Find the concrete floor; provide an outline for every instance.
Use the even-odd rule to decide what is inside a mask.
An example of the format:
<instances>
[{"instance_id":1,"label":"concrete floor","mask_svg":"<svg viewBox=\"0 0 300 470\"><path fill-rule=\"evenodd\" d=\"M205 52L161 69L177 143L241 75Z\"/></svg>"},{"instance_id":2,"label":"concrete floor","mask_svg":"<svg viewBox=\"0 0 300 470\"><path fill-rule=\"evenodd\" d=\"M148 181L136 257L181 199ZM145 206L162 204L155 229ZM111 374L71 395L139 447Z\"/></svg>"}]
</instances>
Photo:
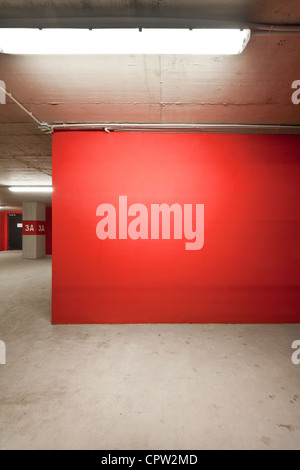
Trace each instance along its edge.
<instances>
[{"instance_id":1,"label":"concrete floor","mask_svg":"<svg viewBox=\"0 0 300 470\"><path fill-rule=\"evenodd\" d=\"M20 252L0 252L0 339L6 342L6 365L0 365L0 449L173 449L300 449L300 365L293 365L291 343L300 337L300 325L115 325L51 326L51 257L35 261L22 259Z\"/></svg>"}]
</instances>

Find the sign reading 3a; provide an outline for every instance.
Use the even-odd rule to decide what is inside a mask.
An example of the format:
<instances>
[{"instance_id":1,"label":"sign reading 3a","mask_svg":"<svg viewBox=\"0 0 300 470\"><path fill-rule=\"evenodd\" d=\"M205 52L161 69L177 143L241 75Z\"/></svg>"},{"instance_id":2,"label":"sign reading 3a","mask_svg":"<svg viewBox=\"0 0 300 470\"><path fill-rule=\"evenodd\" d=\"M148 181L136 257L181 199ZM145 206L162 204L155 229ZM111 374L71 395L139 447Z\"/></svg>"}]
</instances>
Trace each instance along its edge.
<instances>
[{"instance_id":1,"label":"sign reading 3a","mask_svg":"<svg viewBox=\"0 0 300 470\"><path fill-rule=\"evenodd\" d=\"M23 221L22 234L25 235L45 235L45 221L33 221L25 220Z\"/></svg>"}]
</instances>

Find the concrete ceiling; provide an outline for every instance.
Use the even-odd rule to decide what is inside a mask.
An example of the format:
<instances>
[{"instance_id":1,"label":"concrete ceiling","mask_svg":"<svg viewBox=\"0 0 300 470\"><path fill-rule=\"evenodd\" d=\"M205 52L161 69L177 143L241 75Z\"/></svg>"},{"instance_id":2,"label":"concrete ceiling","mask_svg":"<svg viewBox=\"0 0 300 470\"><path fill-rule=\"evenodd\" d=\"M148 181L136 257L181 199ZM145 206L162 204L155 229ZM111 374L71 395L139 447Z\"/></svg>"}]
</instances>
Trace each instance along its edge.
<instances>
[{"instance_id":1,"label":"concrete ceiling","mask_svg":"<svg viewBox=\"0 0 300 470\"><path fill-rule=\"evenodd\" d=\"M0 54L0 78L14 97L41 121L51 123L97 122L102 123L175 123L198 124L202 123L300 125L300 105L294 105L291 100L293 80L300 80L300 34L285 33L253 34L244 52L238 56L70 56L27 56ZM154 25L165 26L229 24L240 26L250 24L300 25L300 0L124 0L86 1L66 0L41 2L37 0L0 0L0 27L46 26L137 26ZM25 198L11 193L6 188L10 185L51 184L51 137L42 133L32 119L7 97L6 104L0 105L0 205L18 208ZM51 198L44 196L41 200L51 203Z\"/></svg>"},{"instance_id":2,"label":"concrete ceiling","mask_svg":"<svg viewBox=\"0 0 300 470\"><path fill-rule=\"evenodd\" d=\"M1 9L0 26L31 26L40 27L61 25L66 26L118 26L127 25L140 27L151 24L151 19L155 20L154 26L162 23L167 24L182 21L196 21L202 23L208 21L246 22L280 24L299 24L300 20L299 5L299 0L100 0L49 0L45 1L35 0L0 0Z\"/></svg>"}]
</instances>

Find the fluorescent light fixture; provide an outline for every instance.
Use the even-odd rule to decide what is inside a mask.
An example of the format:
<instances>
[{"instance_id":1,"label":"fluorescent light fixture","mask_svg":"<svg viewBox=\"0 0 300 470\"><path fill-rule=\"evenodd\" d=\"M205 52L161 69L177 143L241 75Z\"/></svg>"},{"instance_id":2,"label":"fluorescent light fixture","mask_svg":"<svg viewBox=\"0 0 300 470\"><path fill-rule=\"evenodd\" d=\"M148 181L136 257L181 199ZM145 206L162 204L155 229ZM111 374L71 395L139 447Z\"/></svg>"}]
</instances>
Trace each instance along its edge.
<instances>
[{"instance_id":1,"label":"fluorescent light fixture","mask_svg":"<svg viewBox=\"0 0 300 470\"><path fill-rule=\"evenodd\" d=\"M17 192L36 193L51 193L53 190L54 189L50 186L39 186L41 187L33 186L12 186L14 187L9 187L9 190L13 192Z\"/></svg>"},{"instance_id":2,"label":"fluorescent light fixture","mask_svg":"<svg viewBox=\"0 0 300 470\"><path fill-rule=\"evenodd\" d=\"M246 46L250 38L250 29L195 29L191 30L185 29L144 29L140 31L136 29L96 29L92 30L82 29L0 29L0 51L10 54L141 54L210 54L214 55L233 54L240 54Z\"/></svg>"}]
</instances>

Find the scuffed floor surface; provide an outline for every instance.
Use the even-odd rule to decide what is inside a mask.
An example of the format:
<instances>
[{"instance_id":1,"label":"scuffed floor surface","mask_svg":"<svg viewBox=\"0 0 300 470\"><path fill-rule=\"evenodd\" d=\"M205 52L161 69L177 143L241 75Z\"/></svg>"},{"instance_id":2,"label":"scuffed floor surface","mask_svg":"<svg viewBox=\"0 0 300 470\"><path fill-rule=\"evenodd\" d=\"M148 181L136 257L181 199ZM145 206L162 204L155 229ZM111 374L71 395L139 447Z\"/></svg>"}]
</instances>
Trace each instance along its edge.
<instances>
[{"instance_id":1,"label":"scuffed floor surface","mask_svg":"<svg viewBox=\"0 0 300 470\"><path fill-rule=\"evenodd\" d=\"M0 252L0 339L6 343L6 365L0 365L0 449L173 449L300 449L300 366L292 363L292 342L300 337L300 325L95 325L51 326L51 257L35 261L22 259L20 252Z\"/></svg>"}]
</instances>

